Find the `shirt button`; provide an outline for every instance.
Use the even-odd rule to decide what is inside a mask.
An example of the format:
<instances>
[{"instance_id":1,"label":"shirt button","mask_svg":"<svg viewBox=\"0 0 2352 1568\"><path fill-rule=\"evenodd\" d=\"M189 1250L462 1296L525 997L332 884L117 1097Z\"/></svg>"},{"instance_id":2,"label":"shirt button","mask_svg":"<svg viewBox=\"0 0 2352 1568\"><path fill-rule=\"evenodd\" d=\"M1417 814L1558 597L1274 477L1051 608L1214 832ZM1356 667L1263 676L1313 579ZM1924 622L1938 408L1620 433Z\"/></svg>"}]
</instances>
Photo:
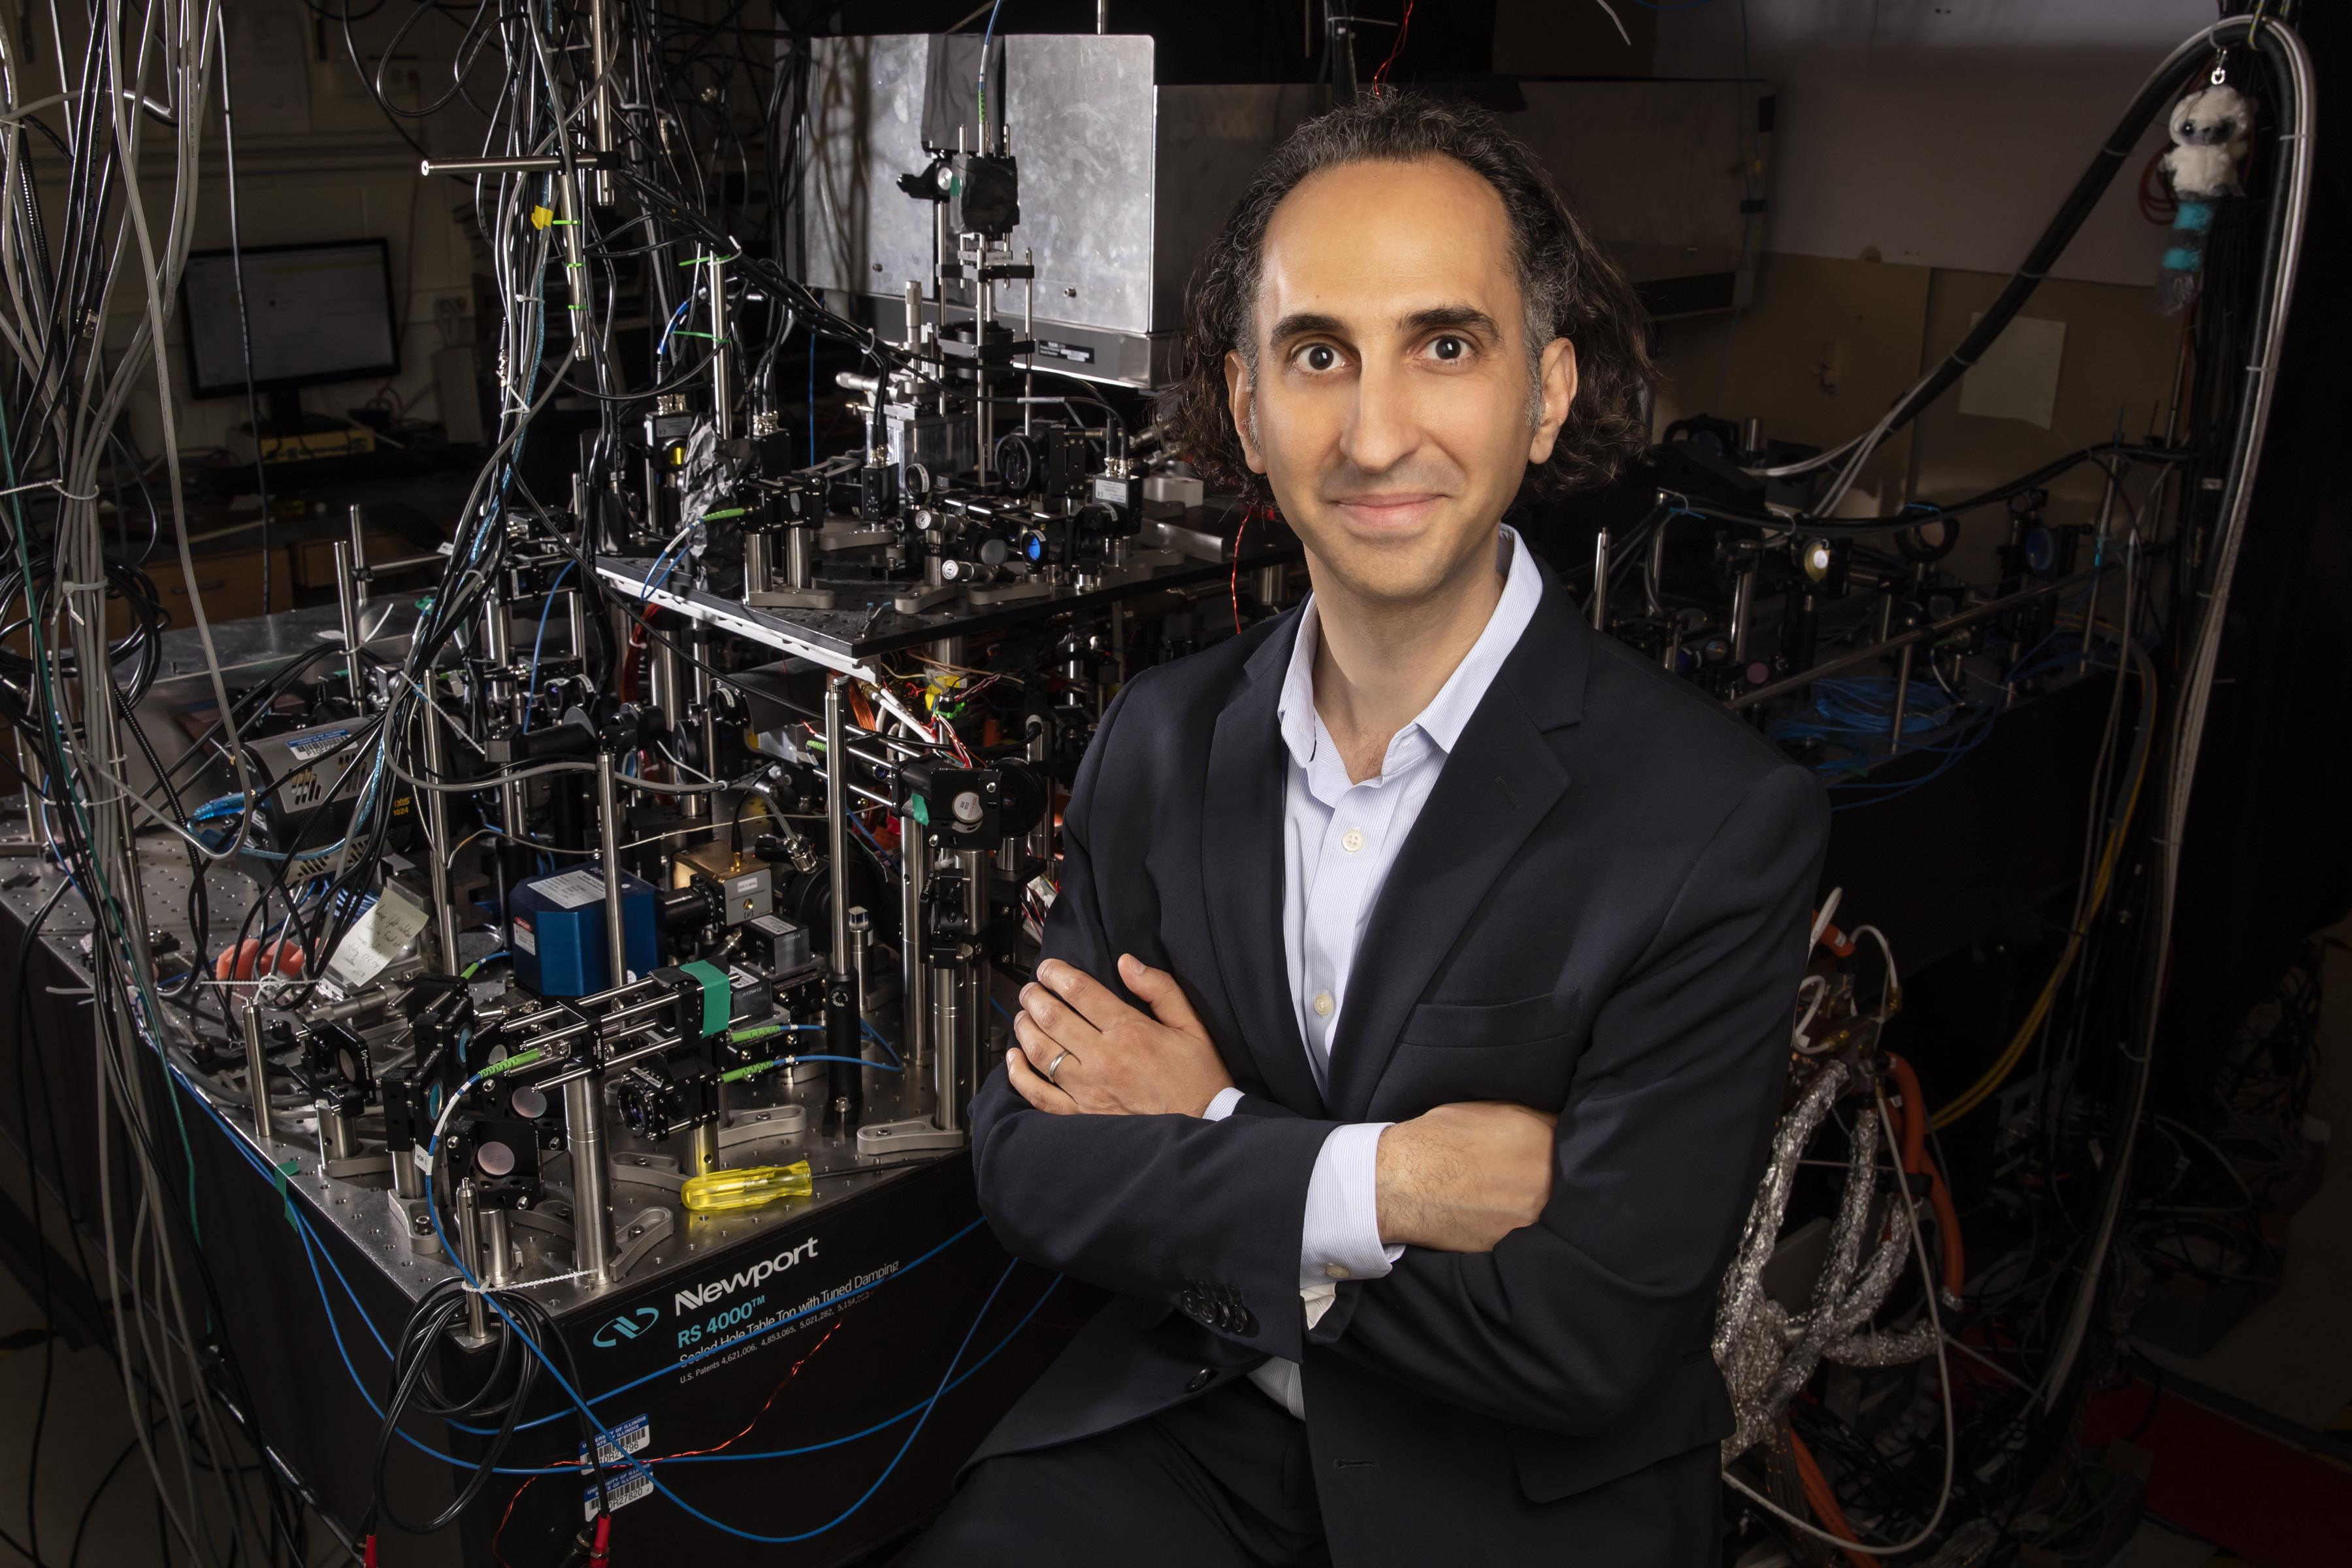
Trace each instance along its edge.
<instances>
[{"instance_id":1,"label":"shirt button","mask_svg":"<svg viewBox=\"0 0 2352 1568\"><path fill-rule=\"evenodd\" d=\"M1330 1279L1336 1280L1344 1280L1350 1278L1350 1270L1345 1266L1337 1262L1325 1265L1324 1273Z\"/></svg>"},{"instance_id":2,"label":"shirt button","mask_svg":"<svg viewBox=\"0 0 2352 1568\"><path fill-rule=\"evenodd\" d=\"M1342 837L1341 843L1344 849L1350 854L1359 852L1364 847L1365 837L1360 829L1349 828Z\"/></svg>"},{"instance_id":3,"label":"shirt button","mask_svg":"<svg viewBox=\"0 0 2352 1568\"><path fill-rule=\"evenodd\" d=\"M1334 1004L1333 999L1328 992L1320 992L1313 998L1312 1006L1318 1016L1328 1017L1333 1010Z\"/></svg>"}]
</instances>

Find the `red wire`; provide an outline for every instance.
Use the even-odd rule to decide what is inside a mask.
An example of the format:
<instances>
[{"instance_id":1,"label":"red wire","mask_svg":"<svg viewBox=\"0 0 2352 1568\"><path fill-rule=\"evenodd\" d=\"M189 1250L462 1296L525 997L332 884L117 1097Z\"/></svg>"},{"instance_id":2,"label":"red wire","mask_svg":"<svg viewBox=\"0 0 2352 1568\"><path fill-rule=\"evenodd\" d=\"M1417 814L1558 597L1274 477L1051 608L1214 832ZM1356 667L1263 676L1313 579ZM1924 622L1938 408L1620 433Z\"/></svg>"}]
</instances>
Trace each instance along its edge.
<instances>
[{"instance_id":1,"label":"red wire","mask_svg":"<svg viewBox=\"0 0 2352 1568\"><path fill-rule=\"evenodd\" d=\"M660 1456L659 1460L719 1453L753 1431L787 1385L827 1342L841 1325L837 1320L788 1370L758 1411L736 1434L711 1447ZM526 1478L509 1501L491 1539L492 1553L501 1568L509 1567L499 1550L500 1541L519 1499L539 1477L533 1476ZM594 1551L601 1552L608 1548L610 1514L600 1515ZM551 1466L546 1473L556 1473L574 1467Z\"/></svg>"},{"instance_id":2,"label":"red wire","mask_svg":"<svg viewBox=\"0 0 2352 1568\"><path fill-rule=\"evenodd\" d=\"M1413 7L1413 0L1406 0L1395 42L1389 55L1375 71L1371 79L1375 99L1382 95L1387 74L1404 47Z\"/></svg>"}]
</instances>

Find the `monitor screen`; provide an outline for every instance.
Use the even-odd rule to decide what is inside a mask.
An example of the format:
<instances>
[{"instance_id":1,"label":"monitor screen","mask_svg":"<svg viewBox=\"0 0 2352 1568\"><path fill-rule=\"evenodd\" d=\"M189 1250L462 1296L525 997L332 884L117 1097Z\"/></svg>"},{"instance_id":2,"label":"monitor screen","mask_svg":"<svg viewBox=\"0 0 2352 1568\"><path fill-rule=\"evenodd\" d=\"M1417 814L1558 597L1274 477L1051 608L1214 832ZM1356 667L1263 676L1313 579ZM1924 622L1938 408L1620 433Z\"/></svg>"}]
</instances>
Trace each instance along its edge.
<instances>
[{"instance_id":1,"label":"monitor screen","mask_svg":"<svg viewBox=\"0 0 2352 1568\"><path fill-rule=\"evenodd\" d=\"M322 244L245 247L241 255L251 347L251 384L259 391L394 374L400 367L387 241L366 239ZM233 254L226 250L191 252L183 279L182 299L192 390L198 398L242 394L247 384Z\"/></svg>"}]
</instances>

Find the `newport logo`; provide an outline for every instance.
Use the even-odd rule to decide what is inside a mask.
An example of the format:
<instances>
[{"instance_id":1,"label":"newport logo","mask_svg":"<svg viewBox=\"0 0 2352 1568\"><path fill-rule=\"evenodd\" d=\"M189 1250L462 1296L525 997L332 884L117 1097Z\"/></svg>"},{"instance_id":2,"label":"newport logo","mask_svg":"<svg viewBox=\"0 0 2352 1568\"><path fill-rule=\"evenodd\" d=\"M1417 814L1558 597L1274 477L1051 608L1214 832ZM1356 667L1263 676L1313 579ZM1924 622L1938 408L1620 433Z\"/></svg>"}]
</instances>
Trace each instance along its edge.
<instances>
[{"instance_id":1,"label":"newport logo","mask_svg":"<svg viewBox=\"0 0 2352 1568\"><path fill-rule=\"evenodd\" d=\"M599 1348L615 1348L620 1342L633 1340L655 1325L659 1316L657 1309L649 1306L637 1309L633 1313L617 1317L601 1327L593 1338L593 1343Z\"/></svg>"},{"instance_id":2,"label":"newport logo","mask_svg":"<svg viewBox=\"0 0 2352 1568\"><path fill-rule=\"evenodd\" d=\"M794 1247L728 1277L713 1280L700 1287L676 1292L674 1310L684 1312L698 1310L719 1300L738 1289L757 1285L793 1266L804 1255L813 1259L818 1240L813 1237Z\"/></svg>"}]
</instances>

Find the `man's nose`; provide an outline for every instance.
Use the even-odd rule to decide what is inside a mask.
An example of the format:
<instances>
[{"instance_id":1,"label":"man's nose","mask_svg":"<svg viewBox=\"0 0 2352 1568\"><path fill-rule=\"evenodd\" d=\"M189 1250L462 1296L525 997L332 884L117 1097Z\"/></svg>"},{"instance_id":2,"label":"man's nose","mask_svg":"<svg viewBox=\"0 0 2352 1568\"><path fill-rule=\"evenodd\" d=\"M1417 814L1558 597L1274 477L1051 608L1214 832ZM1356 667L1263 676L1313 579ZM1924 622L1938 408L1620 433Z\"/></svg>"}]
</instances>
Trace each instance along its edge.
<instances>
[{"instance_id":1,"label":"man's nose","mask_svg":"<svg viewBox=\"0 0 2352 1568\"><path fill-rule=\"evenodd\" d=\"M1368 364L1358 377L1356 402L1342 441L1342 453L1355 468L1368 474L1381 474L1393 468L1420 445L1421 434L1408 378L1397 365Z\"/></svg>"}]
</instances>

